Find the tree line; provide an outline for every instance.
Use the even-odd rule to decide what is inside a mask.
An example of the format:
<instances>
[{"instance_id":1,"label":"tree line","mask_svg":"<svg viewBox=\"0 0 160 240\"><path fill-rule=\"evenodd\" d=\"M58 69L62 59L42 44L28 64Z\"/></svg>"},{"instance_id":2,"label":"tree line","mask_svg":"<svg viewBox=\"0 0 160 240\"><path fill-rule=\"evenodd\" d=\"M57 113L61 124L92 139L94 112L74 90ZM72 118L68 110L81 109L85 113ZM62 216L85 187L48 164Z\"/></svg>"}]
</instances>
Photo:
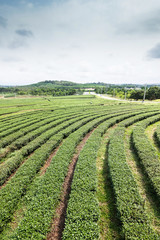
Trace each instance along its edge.
<instances>
[{"instance_id":1,"label":"tree line","mask_svg":"<svg viewBox=\"0 0 160 240\"><path fill-rule=\"evenodd\" d=\"M3 94L11 94L13 93L19 95L25 95L44 96L50 95L54 96L58 96L73 95L77 92L76 91L74 88L42 88L25 88L9 87L0 87L0 93Z\"/></svg>"},{"instance_id":2,"label":"tree line","mask_svg":"<svg viewBox=\"0 0 160 240\"><path fill-rule=\"evenodd\" d=\"M145 93L145 99L151 100L160 99L160 87L156 86L151 86L146 88L146 92L144 87L139 88L127 87L123 85L119 86L113 85L107 86L99 86L95 88L95 92L99 94L108 94L114 97L122 98L123 99L127 99L142 100L144 97L144 91ZM62 86L64 87L57 87L53 88L47 87L0 87L0 94L11 94L24 95L45 96L49 95L54 96L64 96L78 94L84 94L82 93L86 90L85 89L70 87L65 86L67 87Z\"/></svg>"},{"instance_id":3,"label":"tree line","mask_svg":"<svg viewBox=\"0 0 160 240\"><path fill-rule=\"evenodd\" d=\"M145 93L145 99L151 100L160 99L160 87L156 86L152 86L146 89L143 87L139 89L128 88L112 87L107 87L109 88L104 87L100 88L98 86L95 90L96 93L99 94L108 94L114 97L123 98L129 99L140 100L144 98L144 91Z\"/></svg>"}]
</instances>

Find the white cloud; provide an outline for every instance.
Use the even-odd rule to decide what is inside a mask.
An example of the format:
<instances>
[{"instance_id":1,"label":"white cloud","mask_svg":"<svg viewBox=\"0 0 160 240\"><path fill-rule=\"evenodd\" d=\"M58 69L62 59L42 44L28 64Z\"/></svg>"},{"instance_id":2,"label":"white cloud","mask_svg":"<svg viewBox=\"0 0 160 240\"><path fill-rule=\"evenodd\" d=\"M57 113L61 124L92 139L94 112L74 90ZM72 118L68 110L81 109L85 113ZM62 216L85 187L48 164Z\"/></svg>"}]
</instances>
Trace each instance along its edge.
<instances>
[{"instance_id":1,"label":"white cloud","mask_svg":"<svg viewBox=\"0 0 160 240\"><path fill-rule=\"evenodd\" d=\"M160 59L160 43L158 43L158 44L148 51L148 57L151 58L156 59Z\"/></svg>"},{"instance_id":2,"label":"white cloud","mask_svg":"<svg viewBox=\"0 0 160 240\"><path fill-rule=\"evenodd\" d=\"M160 2L156 0L152 0L152 4L149 0L144 1L134 0L134 4L132 0L107 0L69 0L56 2L50 5L36 7L27 5L25 0L20 8L8 7L0 7L0 10L4 12L7 20L7 28L3 28L3 33L0 37L0 47L1 51L0 62L0 84L23 84L49 79L63 79L80 82L93 81L99 81L119 83L128 82L140 82L142 83L147 81L160 82L159 64L154 61L148 61L146 57L148 50L154 47L159 40L159 24L160 20L159 16ZM21 63L15 60L21 58ZM16 34L18 30L21 30L20 34ZM4 59L12 59L12 61L7 61Z\"/></svg>"}]
</instances>

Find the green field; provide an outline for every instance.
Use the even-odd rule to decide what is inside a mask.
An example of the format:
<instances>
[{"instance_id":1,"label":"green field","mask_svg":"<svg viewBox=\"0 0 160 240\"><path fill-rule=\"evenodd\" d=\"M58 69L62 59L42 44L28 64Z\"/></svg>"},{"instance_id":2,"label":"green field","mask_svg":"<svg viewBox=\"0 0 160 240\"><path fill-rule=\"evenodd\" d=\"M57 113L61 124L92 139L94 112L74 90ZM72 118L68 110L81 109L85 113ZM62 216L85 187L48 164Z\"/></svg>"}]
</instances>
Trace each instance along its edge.
<instances>
[{"instance_id":1,"label":"green field","mask_svg":"<svg viewBox=\"0 0 160 240\"><path fill-rule=\"evenodd\" d=\"M0 99L0 239L25 240L59 239L66 240L111 240L116 239L145 240L160 239L160 115L160 105L156 103L145 103L123 102L103 99L90 95L82 96L13 98Z\"/></svg>"}]
</instances>

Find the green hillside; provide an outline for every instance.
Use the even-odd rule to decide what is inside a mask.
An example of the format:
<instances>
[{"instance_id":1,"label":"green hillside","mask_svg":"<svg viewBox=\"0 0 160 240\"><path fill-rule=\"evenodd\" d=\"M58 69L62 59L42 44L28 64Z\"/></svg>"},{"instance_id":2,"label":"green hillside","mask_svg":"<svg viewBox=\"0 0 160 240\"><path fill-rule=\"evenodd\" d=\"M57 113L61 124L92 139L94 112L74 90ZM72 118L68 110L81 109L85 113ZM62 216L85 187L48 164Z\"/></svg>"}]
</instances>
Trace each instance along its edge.
<instances>
[{"instance_id":1,"label":"green hillside","mask_svg":"<svg viewBox=\"0 0 160 240\"><path fill-rule=\"evenodd\" d=\"M20 87L25 88L33 88L37 87L41 88L45 87L50 88L73 88L77 89L82 88L94 88L98 86L101 87L106 85L108 84L97 82L99 83L85 83L87 84L77 83L68 81L60 80L62 81L54 80L47 80L45 81L39 82L35 84L32 84L24 86L20 86Z\"/></svg>"}]
</instances>

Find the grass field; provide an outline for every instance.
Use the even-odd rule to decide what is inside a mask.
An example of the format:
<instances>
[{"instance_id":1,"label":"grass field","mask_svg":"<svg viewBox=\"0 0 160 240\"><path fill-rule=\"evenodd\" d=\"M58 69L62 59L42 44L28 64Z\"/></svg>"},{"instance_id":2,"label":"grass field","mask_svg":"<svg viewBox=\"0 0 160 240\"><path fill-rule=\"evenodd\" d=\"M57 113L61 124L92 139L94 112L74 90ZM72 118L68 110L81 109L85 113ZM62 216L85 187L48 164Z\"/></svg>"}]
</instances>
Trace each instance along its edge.
<instances>
[{"instance_id":1,"label":"grass field","mask_svg":"<svg viewBox=\"0 0 160 240\"><path fill-rule=\"evenodd\" d=\"M160 239L160 115L160 105L154 102L149 104L101 99L91 95L82 96L52 97L12 98L0 99L0 239L7 240L11 239L34 240L50 239L59 240L111 240L116 239L145 240Z\"/></svg>"}]
</instances>

